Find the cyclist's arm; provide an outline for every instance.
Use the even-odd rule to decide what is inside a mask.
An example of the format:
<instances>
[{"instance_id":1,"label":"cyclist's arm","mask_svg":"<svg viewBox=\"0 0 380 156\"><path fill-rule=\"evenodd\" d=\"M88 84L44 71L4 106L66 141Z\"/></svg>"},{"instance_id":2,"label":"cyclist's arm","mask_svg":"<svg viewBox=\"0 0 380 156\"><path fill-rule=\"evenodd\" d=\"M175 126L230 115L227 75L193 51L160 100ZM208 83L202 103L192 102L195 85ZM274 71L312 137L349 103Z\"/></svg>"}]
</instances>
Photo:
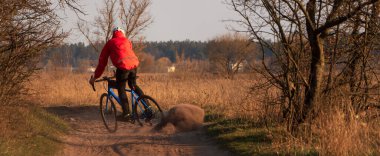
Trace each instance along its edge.
<instances>
[{"instance_id":1,"label":"cyclist's arm","mask_svg":"<svg viewBox=\"0 0 380 156\"><path fill-rule=\"evenodd\" d=\"M110 51L109 42L107 42L105 46L103 48L101 53L99 57L99 62L94 74L94 78L96 79L100 77L104 71L106 66L108 62L109 53Z\"/></svg>"}]
</instances>

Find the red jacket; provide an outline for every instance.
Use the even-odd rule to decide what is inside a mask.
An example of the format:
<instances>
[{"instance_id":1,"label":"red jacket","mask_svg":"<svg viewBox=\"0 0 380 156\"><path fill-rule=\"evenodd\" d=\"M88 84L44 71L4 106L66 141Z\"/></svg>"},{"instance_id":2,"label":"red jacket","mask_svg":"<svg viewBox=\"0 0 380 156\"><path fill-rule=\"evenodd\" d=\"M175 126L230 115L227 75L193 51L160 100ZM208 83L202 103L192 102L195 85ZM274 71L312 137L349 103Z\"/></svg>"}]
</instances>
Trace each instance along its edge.
<instances>
[{"instance_id":1,"label":"red jacket","mask_svg":"<svg viewBox=\"0 0 380 156\"><path fill-rule=\"evenodd\" d=\"M130 70L135 68L139 65L139 61L132 48L132 44L124 35L121 31L114 31L112 39L109 40L103 48L101 53L99 57L99 62L94 75L95 79L100 77L104 71L105 67L106 66L108 61L109 56L114 66L119 69L126 70Z\"/></svg>"}]
</instances>

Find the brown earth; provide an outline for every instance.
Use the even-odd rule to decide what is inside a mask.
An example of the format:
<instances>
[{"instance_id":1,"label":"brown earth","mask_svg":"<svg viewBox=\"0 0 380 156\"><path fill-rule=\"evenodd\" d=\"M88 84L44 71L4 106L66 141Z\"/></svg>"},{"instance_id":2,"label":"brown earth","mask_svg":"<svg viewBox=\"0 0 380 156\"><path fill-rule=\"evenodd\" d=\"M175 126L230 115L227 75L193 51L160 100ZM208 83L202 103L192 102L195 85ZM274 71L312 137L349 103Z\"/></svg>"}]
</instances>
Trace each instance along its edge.
<instances>
[{"instance_id":1,"label":"brown earth","mask_svg":"<svg viewBox=\"0 0 380 156\"><path fill-rule=\"evenodd\" d=\"M197 106L189 104L177 104L169 109L168 111L163 114L165 114L163 118L160 123L155 126L154 130L159 130L166 127L168 123L174 125L176 130L180 132L183 132L196 130L202 127L204 121L204 117L205 113L203 109Z\"/></svg>"},{"instance_id":2,"label":"brown earth","mask_svg":"<svg viewBox=\"0 0 380 156\"><path fill-rule=\"evenodd\" d=\"M152 131L153 127L146 125L142 127L136 124L132 124L127 122L118 122L118 130L114 133L109 133L104 126L96 106L58 106L45 108L50 112L56 114L69 123L72 128L69 134L63 137L59 140L64 146L63 151L58 154L63 156L92 155L132 155L137 156L141 155L146 156L174 156L178 155L185 156L195 155L200 156L208 156L213 155L218 156L231 155L231 153L219 149L212 140L205 135L204 129L199 129L195 131L176 133L175 128L171 125L166 126L162 131L158 132Z\"/></svg>"}]
</instances>

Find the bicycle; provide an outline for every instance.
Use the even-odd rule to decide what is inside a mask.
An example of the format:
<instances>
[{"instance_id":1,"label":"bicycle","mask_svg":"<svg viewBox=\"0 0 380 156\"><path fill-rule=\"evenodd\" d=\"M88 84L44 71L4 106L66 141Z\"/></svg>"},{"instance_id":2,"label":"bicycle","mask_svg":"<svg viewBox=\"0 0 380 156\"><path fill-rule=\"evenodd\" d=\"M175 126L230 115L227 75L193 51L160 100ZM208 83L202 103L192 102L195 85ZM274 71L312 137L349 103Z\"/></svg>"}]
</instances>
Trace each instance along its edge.
<instances>
[{"instance_id":1,"label":"bicycle","mask_svg":"<svg viewBox=\"0 0 380 156\"><path fill-rule=\"evenodd\" d=\"M146 123L152 125L152 121L155 122L160 122L163 116L162 110L158 103L151 97L147 95L142 95L139 97L135 91L131 89L125 89L125 91L130 93L130 96L132 108L132 113L129 121L134 124L136 119L140 126L143 126L142 122L139 120L144 119ZM101 79L94 81L97 82L107 81L107 93L103 93L100 98L100 105L99 105L101 117L106 128L109 132L116 132L117 128L117 119L116 117L118 113L117 109L114 102L115 100L121 107L121 102L119 97L115 93L112 89L116 89L116 80L111 79L115 77L106 77L106 76ZM92 85L94 91L96 91L94 85Z\"/></svg>"}]
</instances>

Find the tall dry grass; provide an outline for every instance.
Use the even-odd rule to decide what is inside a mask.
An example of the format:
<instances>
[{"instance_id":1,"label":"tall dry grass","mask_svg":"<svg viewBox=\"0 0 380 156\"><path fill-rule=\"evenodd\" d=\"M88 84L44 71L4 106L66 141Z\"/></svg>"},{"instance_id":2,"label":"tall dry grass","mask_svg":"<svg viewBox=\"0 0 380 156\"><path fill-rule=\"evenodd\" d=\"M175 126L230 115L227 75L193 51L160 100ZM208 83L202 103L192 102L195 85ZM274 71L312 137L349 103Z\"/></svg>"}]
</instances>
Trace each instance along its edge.
<instances>
[{"instance_id":1,"label":"tall dry grass","mask_svg":"<svg viewBox=\"0 0 380 156\"><path fill-rule=\"evenodd\" d=\"M319 139L316 145L319 149L320 153L324 155L339 155L343 156L356 155L380 155L380 119L376 119L366 120L366 115L362 115L348 114L338 109L334 109L334 110L322 113L320 117L316 120L316 124L313 128L313 132Z\"/></svg>"},{"instance_id":2,"label":"tall dry grass","mask_svg":"<svg viewBox=\"0 0 380 156\"><path fill-rule=\"evenodd\" d=\"M66 71L53 71L49 72L42 72L35 76L28 86L31 93L30 100L37 104L44 106L61 105L75 105L94 104L98 102L98 99L102 93L101 86L96 86L97 90L98 91L94 92L88 82L90 74L74 74L70 72Z\"/></svg>"},{"instance_id":3,"label":"tall dry grass","mask_svg":"<svg viewBox=\"0 0 380 156\"><path fill-rule=\"evenodd\" d=\"M319 155L328 156L357 156L380 155L380 118L367 118L369 117L367 113L356 115L336 107L330 110L325 110L315 119L311 122L305 123L300 126L299 136L295 137L286 132L277 139L274 139L273 145L274 149L279 149L287 152L287 153L307 151L315 152ZM372 110L372 113L379 113L379 110ZM311 127L308 125L311 124Z\"/></svg>"},{"instance_id":4,"label":"tall dry grass","mask_svg":"<svg viewBox=\"0 0 380 156\"><path fill-rule=\"evenodd\" d=\"M187 103L197 105L203 108L209 113L214 113L225 116L227 118L243 118L251 120L257 120L268 119L268 116L275 116L278 110L265 107L271 100L280 96L278 92L274 89L257 91L249 95L251 87L263 79L255 75L251 74L245 74L237 75L233 80L209 74L173 73L152 74L138 73L139 77L137 82L147 95L150 95L157 100L162 107L167 110L171 106L181 103ZM312 122L313 125L311 129L305 129L305 135L299 138L295 138L289 135L283 134L279 137L273 137L273 148L291 151L295 148L301 149L308 148L315 149L320 155L375 155L380 154L380 123L378 119L365 120L367 115L359 116L352 115L348 116L341 110L336 109L322 112L318 119ZM96 87L98 91L94 92L88 82L90 74L74 74L69 72L60 71L56 72L42 72L30 83L29 88L33 90L33 95L28 99L43 106L62 105L97 105L100 95L105 92L105 83L98 83ZM278 129L285 129L279 124Z\"/></svg>"},{"instance_id":5,"label":"tall dry grass","mask_svg":"<svg viewBox=\"0 0 380 156\"><path fill-rule=\"evenodd\" d=\"M151 96L157 100L161 106L167 109L175 104L184 103L194 104L210 110L221 115L228 116L251 117L257 115L261 109L257 107L259 102L256 102L250 98L247 98L250 88L256 81L254 75L247 74L238 76L232 80L221 77L208 74L186 74L182 73L178 74L169 73L153 74L139 73L137 83L143 90L146 94ZM105 92L106 83L96 83L96 93L87 82L91 74L76 74L64 71L56 71L54 72L43 72L39 73L29 86L33 93L30 99L35 102L43 106L60 105L97 105L100 95ZM108 74L110 77L112 74Z\"/></svg>"}]
</instances>

